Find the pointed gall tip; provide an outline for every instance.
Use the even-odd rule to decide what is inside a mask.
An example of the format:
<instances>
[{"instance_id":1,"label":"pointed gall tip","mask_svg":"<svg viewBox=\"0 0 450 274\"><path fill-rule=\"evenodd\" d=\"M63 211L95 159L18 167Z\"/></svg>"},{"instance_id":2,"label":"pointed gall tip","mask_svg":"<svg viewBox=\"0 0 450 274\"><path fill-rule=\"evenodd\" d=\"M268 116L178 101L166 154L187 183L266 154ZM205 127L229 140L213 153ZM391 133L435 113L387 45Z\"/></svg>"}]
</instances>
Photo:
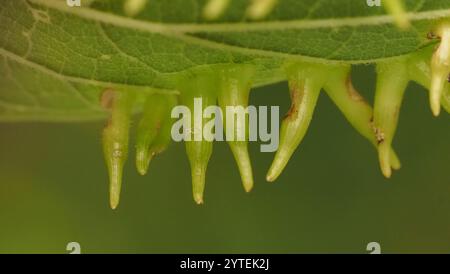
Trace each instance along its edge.
<instances>
[{"instance_id":1,"label":"pointed gall tip","mask_svg":"<svg viewBox=\"0 0 450 274\"><path fill-rule=\"evenodd\" d=\"M250 157L249 155L247 142L228 142L231 149L239 170L243 186L246 192L250 192L253 188L254 183L252 167Z\"/></svg>"},{"instance_id":2,"label":"pointed gall tip","mask_svg":"<svg viewBox=\"0 0 450 274\"><path fill-rule=\"evenodd\" d=\"M118 207L120 200L120 194L116 192L112 191L110 193L110 201L109 199L111 209L114 210Z\"/></svg>"},{"instance_id":3,"label":"pointed gall tip","mask_svg":"<svg viewBox=\"0 0 450 274\"><path fill-rule=\"evenodd\" d=\"M401 163L402 162L393 162L391 158L391 168L394 170L400 170L402 166Z\"/></svg>"},{"instance_id":4,"label":"pointed gall tip","mask_svg":"<svg viewBox=\"0 0 450 274\"><path fill-rule=\"evenodd\" d=\"M121 176L122 176L121 172L117 173L112 172L114 173L111 174L110 189L110 206L113 210L117 208L119 204L120 199L121 185L122 182L120 181L122 180Z\"/></svg>"},{"instance_id":5,"label":"pointed gall tip","mask_svg":"<svg viewBox=\"0 0 450 274\"><path fill-rule=\"evenodd\" d=\"M441 92L433 91L433 88L430 94L430 105L432 112L435 117L438 117L440 114L441 106L441 102L440 100L441 96Z\"/></svg>"},{"instance_id":6,"label":"pointed gall tip","mask_svg":"<svg viewBox=\"0 0 450 274\"><path fill-rule=\"evenodd\" d=\"M110 206L112 210L116 210L118 206L119 202L120 201L116 200L110 199Z\"/></svg>"},{"instance_id":7,"label":"pointed gall tip","mask_svg":"<svg viewBox=\"0 0 450 274\"><path fill-rule=\"evenodd\" d=\"M251 182L243 182L244 189L246 193L250 193L252 190L254 186L254 185L253 181L249 181Z\"/></svg>"},{"instance_id":8,"label":"pointed gall tip","mask_svg":"<svg viewBox=\"0 0 450 274\"><path fill-rule=\"evenodd\" d=\"M271 167L268 172L266 176L266 181L271 183L273 182L277 179L281 172L276 172L273 167Z\"/></svg>"},{"instance_id":9,"label":"pointed gall tip","mask_svg":"<svg viewBox=\"0 0 450 274\"><path fill-rule=\"evenodd\" d=\"M433 105L432 103L431 109L432 107L432 112L435 117L438 117L440 114L440 103L438 104L434 103Z\"/></svg>"},{"instance_id":10,"label":"pointed gall tip","mask_svg":"<svg viewBox=\"0 0 450 274\"><path fill-rule=\"evenodd\" d=\"M198 166L193 166L192 169L192 185L193 197L196 204L200 205L204 203L204 191L205 187L206 169L207 168L202 165Z\"/></svg>"},{"instance_id":11,"label":"pointed gall tip","mask_svg":"<svg viewBox=\"0 0 450 274\"><path fill-rule=\"evenodd\" d=\"M202 193L194 193L193 197L196 204L198 205L202 205L204 204L203 195Z\"/></svg>"},{"instance_id":12,"label":"pointed gall tip","mask_svg":"<svg viewBox=\"0 0 450 274\"><path fill-rule=\"evenodd\" d=\"M137 163L137 170L139 174L139 175L144 176L147 174L148 170L148 166L147 166L141 162L139 163Z\"/></svg>"},{"instance_id":13,"label":"pointed gall tip","mask_svg":"<svg viewBox=\"0 0 450 274\"><path fill-rule=\"evenodd\" d=\"M390 179L392 176L392 170L389 166L389 168L385 167L387 168L383 168L382 172L386 179Z\"/></svg>"},{"instance_id":14,"label":"pointed gall tip","mask_svg":"<svg viewBox=\"0 0 450 274\"><path fill-rule=\"evenodd\" d=\"M136 167L139 174L143 176L147 174L150 161L151 157L148 154L146 149L138 149L136 155Z\"/></svg>"},{"instance_id":15,"label":"pointed gall tip","mask_svg":"<svg viewBox=\"0 0 450 274\"><path fill-rule=\"evenodd\" d=\"M391 167L393 170L397 170L401 169L401 162L398 157L397 155L393 149L391 149L391 154L390 159Z\"/></svg>"},{"instance_id":16,"label":"pointed gall tip","mask_svg":"<svg viewBox=\"0 0 450 274\"><path fill-rule=\"evenodd\" d=\"M444 74L435 72L434 73L432 77L432 81L430 91L430 105L433 115L437 117L440 113L441 105L441 101L442 93L444 89L446 80L447 77L444 77Z\"/></svg>"},{"instance_id":17,"label":"pointed gall tip","mask_svg":"<svg viewBox=\"0 0 450 274\"><path fill-rule=\"evenodd\" d=\"M106 155L112 155L107 161L108 170L109 178L109 187L110 205L112 209L116 209L119 203L121 190L123 171L124 161L125 161L123 157L117 157L118 155L122 155L121 150L111 152L111 154L107 153ZM109 152L109 150L105 150Z\"/></svg>"},{"instance_id":18,"label":"pointed gall tip","mask_svg":"<svg viewBox=\"0 0 450 274\"><path fill-rule=\"evenodd\" d=\"M147 174L147 169L140 167L137 168L139 175L144 176Z\"/></svg>"},{"instance_id":19,"label":"pointed gall tip","mask_svg":"<svg viewBox=\"0 0 450 274\"><path fill-rule=\"evenodd\" d=\"M287 165L290 159L293 152L287 154L281 152L285 150L284 149L280 147L276 154L272 164L266 176L266 180L269 182L274 182L281 174ZM294 150L295 148L297 146L294 146Z\"/></svg>"},{"instance_id":20,"label":"pointed gall tip","mask_svg":"<svg viewBox=\"0 0 450 274\"><path fill-rule=\"evenodd\" d=\"M392 169L389 163L385 163L380 160L380 165L383 176L387 178L388 179L390 179L392 175Z\"/></svg>"},{"instance_id":21,"label":"pointed gall tip","mask_svg":"<svg viewBox=\"0 0 450 274\"><path fill-rule=\"evenodd\" d=\"M391 178L392 174L391 162L390 159L390 148L384 144L381 144L379 147L379 159L381 170L383 174L386 178Z\"/></svg>"},{"instance_id":22,"label":"pointed gall tip","mask_svg":"<svg viewBox=\"0 0 450 274\"><path fill-rule=\"evenodd\" d=\"M274 159L270 168L266 176L266 180L269 182L274 182L281 174L287 165L294 151L292 149L296 149L296 145L293 145L291 149L292 151L287 152L285 146L280 146L279 150L276 153Z\"/></svg>"}]
</instances>

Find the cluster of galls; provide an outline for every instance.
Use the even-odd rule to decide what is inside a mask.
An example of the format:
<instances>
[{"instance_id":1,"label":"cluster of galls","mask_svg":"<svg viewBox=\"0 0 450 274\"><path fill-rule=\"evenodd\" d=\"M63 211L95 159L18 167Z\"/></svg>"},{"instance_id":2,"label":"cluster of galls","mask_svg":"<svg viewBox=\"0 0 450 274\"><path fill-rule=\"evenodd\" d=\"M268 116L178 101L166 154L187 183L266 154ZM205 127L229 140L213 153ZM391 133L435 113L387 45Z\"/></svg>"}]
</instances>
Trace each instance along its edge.
<instances>
[{"instance_id":1,"label":"cluster of galls","mask_svg":"<svg viewBox=\"0 0 450 274\"><path fill-rule=\"evenodd\" d=\"M287 61L284 66L289 85L292 105L281 126L279 148L267 175L267 180L272 182L280 175L297 147L301 142L310 124L320 91L324 90L356 130L377 148L382 173L387 177L391 176L393 170L399 169L401 164L392 146L403 96L409 80L416 82L430 90L430 103L433 114L438 116L442 105L450 113L450 91L448 82L450 73L450 24L442 23L429 38L441 40L437 47L428 47L410 55L377 63L377 85L373 109L355 89L352 84L350 75L351 65L309 63L295 60ZM141 119L138 125L136 149L136 165L140 174L145 175L151 159L168 147L171 140L171 109L180 103L193 111L195 98L203 98L203 108L217 104L224 109L228 106L248 106L248 99L255 71L251 65L230 64L219 68L189 72L180 77L178 94L151 94L147 96ZM111 111L111 118L103 133L104 152L110 178L110 203L112 208L116 208L119 202L123 168L128 152L130 123L136 94L132 92L107 90L102 95L102 104ZM203 203L206 170L213 148L213 142L204 140L200 141L186 141L186 150L191 168L194 201L199 204ZM237 163L245 190L250 191L253 186L253 174L246 141L231 141L229 145ZM236 121L234 130L249 124L244 121ZM196 129L191 127L190 134L195 134Z\"/></svg>"}]
</instances>

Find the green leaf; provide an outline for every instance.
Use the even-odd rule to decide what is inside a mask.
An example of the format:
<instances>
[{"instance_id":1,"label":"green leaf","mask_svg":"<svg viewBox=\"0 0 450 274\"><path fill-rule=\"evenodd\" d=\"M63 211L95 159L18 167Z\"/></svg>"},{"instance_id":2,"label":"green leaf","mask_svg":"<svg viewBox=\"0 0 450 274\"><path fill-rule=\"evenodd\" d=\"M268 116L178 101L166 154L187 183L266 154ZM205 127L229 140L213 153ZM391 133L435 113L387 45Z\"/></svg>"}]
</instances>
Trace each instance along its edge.
<instances>
[{"instance_id":1,"label":"green leaf","mask_svg":"<svg viewBox=\"0 0 450 274\"><path fill-rule=\"evenodd\" d=\"M79 121L105 118L106 114L98 102L103 89L133 90L140 94L156 92L175 92L176 82L180 75L194 69L210 69L232 63L246 63L255 65L257 72L254 79L255 87L285 80L285 76L280 68L286 59L299 59L305 61L327 63L371 63L411 53L429 44L427 34L438 19L450 17L450 0L413 0L405 1L412 27L406 31L399 30L394 24L394 20L381 7L369 7L361 0L279 0L273 11L262 21L253 21L247 18L245 13L249 0L232 0L230 5L216 21L205 20L201 14L207 0L148 0L143 9L132 18L124 14L124 0L108 0L82 1L82 7L69 7L64 0L3 0L0 10L0 121ZM138 99L142 106L143 99Z\"/></svg>"}]
</instances>

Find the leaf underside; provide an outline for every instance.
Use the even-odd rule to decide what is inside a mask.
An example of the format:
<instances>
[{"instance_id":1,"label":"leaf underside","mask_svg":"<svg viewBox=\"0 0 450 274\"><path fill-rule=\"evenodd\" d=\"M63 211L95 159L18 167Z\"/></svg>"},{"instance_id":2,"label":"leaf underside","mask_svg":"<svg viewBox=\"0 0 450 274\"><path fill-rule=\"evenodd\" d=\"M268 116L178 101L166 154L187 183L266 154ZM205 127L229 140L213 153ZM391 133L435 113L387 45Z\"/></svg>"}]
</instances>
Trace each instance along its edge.
<instances>
[{"instance_id":1,"label":"leaf underside","mask_svg":"<svg viewBox=\"0 0 450 274\"><path fill-rule=\"evenodd\" d=\"M206 0L149 0L143 10L133 18L126 17L123 12L124 0L96 0L79 8L69 8L64 0L4 0L0 6L0 121L80 121L102 119L107 116L99 103L101 92L107 88L122 90L134 90L143 95L154 92L167 93L177 93L175 86L180 76L191 70L207 70L229 64L253 64L257 69L253 86L260 86L285 80L285 76L280 67L286 60L299 59L311 62L332 63L372 63L409 54L429 44L427 35L436 21L450 16L450 0L405 0L412 26L408 31L401 31L393 23L393 19L380 7L369 8L363 0L280 0L268 17L261 21L251 21L246 18L245 10L250 1L234 0L223 16L214 21L205 21L201 15Z\"/></svg>"}]
</instances>

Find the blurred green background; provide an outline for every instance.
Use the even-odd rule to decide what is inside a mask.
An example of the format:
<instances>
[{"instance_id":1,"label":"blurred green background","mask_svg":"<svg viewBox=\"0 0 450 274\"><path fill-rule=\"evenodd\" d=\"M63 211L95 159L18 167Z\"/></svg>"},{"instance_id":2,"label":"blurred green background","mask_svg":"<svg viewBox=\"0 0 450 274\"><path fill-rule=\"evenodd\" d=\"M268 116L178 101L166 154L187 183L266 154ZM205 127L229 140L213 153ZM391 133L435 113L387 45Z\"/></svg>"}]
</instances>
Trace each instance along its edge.
<instances>
[{"instance_id":1,"label":"blurred green background","mask_svg":"<svg viewBox=\"0 0 450 274\"><path fill-rule=\"evenodd\" d=\"M366 140L358 135L323 92L309 132L280 179L271 185L263 180L274 154L259 153L259 144L251 144L256 186L251 194L244 193L235 163L226 143L216 143L207 175L205 204L197 207L191 197L190 172L183 144L173 144L168 151L152 162L149 175L141 178L135 170L132 154L126 166L121 202L117 211L112 211L108 205L107 175L103 160L99 135L105 122L78 124L27 123L17 124L0 124L0 253L67 253L66 244L73 241L81 243L81 253L368 253L365 246L370 242L379 242L384 253L450 252L450 139L449 116L446 112L438 118L433 118L429 109L427 94L420 86L410 85L403 105L395 146L404 167L389 180L383 178L379 169L375 151ZM251 103L255 105L280 105L283 113L289 109L288 86L284 83L260 89L252 93ZM374 80L373 66L359 66L354 71L354 84L369 100L373 100Z\"/></svg>"}]
</instances>

